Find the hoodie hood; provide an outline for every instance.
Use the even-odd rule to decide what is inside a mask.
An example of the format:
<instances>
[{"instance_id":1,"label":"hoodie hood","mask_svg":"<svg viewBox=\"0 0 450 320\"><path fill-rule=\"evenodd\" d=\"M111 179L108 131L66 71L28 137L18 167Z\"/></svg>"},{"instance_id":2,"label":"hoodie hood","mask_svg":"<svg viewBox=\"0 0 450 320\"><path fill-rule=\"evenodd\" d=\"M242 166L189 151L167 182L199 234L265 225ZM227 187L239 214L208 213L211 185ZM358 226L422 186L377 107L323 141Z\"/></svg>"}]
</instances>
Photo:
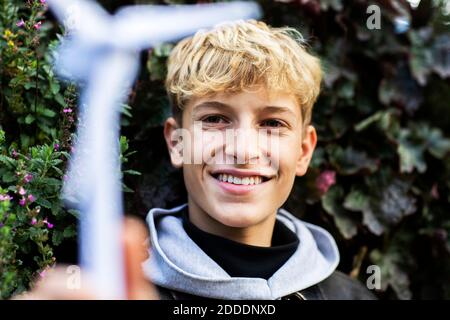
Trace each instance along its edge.
<instances>
[{"instance_id":1,"label":"hoodie hood","mask_svg":"<svg viewBox=\"0 0 450 320\"><path fill-rule=\"evenodd\" d=\"M258 299L265 300L278 299L282 297L317 284L331 275L339 263L339 254L337 246L331 235L322 228L302 221L283 209L278 210L277 219L293 231L299 239L299 245L293 255L267 280L260 278L231 277L196 244L188 235L183 227L181 212L187 204L169 210L156 208L149 211L146 220L149 228L151 245L150 258L143 263L144 272L148 279L158 286L199 296L217 299L244 299L249 300Z\"/></svg>"}]
</instances>

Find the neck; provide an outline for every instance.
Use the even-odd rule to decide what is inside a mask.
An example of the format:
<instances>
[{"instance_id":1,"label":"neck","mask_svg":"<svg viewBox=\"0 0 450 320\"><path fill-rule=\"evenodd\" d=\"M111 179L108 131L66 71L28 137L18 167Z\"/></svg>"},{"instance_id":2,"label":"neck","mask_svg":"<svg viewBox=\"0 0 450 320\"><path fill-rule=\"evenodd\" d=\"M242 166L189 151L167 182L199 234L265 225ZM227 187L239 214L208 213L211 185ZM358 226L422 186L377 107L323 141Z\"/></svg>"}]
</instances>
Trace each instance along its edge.
<instances>
[{"instance_id":1,"label":"neck","mask_svg":"<svg viewBox=\"0 0 450 320\"><path fill-rule=\"evenodd\" d=\"M274 214L254 225L246 227L234 227L223 224L212 217L189 199L188 201L189 219L195 226L203 231L244 244L263 247L270 247L271 245L273 231L275 223L276 215Z\"/></svg>"}]
</instances>

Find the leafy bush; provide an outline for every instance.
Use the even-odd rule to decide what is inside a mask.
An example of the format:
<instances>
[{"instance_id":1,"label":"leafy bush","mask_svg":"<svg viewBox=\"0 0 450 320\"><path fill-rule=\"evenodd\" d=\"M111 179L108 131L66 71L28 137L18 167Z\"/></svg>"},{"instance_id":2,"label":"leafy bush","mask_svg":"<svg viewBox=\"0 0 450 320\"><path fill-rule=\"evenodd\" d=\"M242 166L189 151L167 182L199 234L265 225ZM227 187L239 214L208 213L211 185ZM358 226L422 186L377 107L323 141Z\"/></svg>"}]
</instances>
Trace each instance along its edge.
<instances>
[{"instance_id":1,"label":"leafy bush","mask_svg":"<svg viewBox=\"0 0 450 320\"><path fill-rule=\"evenodd\" d=\"M74 85L60 82L56 77L52 69L53 51L58 43L57 27L54 22L46 18L47 10L45 1L35 0L13 2L4 0L0 0L0 83L1 87L0 96L0 298L7 298L28 288L33 279L44 275L46 269L62 259L62 255L67 255L69 260L76 260L76 252L66 253L66 249L71 249L76 239L77 211L65 209L60 198L61 188L65 178L64 172L73 147L74 131L77 120L77 89ZM128 139L122 136L120 140L121 162L125 165L133 151L129 151ZM129 106L124 106L124 125L130 116ZM123 170L123 174L138 175L137 170ZM124 191L132 191L124 185Z\"/></svg>"},{"instance_id":2,"label":"leafy bush","mask_svg":"<svg viewBox=\"0 0 450 320\"><path fill-rule=\"evenodd\" d=\"M67 212L61 207L59 194L62 182L64 163L68 156L66 152L58 150L57 146L45 145L30 147L28 154L19 153L13 149L7 150L4 146L4 132L0 130L0 161L1 165L0 174L2 178L1 185L9 185L6 189L0 187L0 219L1 223L0 236L0 293L3 298L8 297L16 290L19 292L27 288L28 284L38 273L42 274L48 266L52 265L56 261L52 247L60 245L64 238L73 238L76 234L76 219L71 214L76 214L72 211Z\"/></svg>"}]
</instances>

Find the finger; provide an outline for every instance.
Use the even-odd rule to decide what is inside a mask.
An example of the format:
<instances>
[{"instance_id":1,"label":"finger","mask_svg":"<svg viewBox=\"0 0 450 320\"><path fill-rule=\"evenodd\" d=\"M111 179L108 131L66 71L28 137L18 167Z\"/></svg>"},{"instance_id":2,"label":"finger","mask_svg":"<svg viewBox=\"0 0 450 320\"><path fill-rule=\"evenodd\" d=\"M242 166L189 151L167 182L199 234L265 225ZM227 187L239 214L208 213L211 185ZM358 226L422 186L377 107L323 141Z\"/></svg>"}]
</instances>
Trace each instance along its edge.
<instances>
[{"instance_id":1,"label":"finger","mask_svg":"<svg viewBox=\"0 0 450 320\"><path fill-rule=\"evenodd\" d=\"M147 229L143 223L136 218L126 217L124 225L124 240L125 272L127 287L127 299L134 299L144 300L151 299L158 299L158 296L154 287L146 278L143 271L142 264L149 256L148 233Z\"/></svg>"},{"instance_id":2,"label":"finger","mask_svg":"<svg viewBox=\"0 0 450 320\"><path fill-rule=\"evenodd\" d=\"M68 268L67 266L59 266L47 270L45 276L37 281L32 287L32 290L23 294L14 297L15 300L88 300L95 299L93 292L95 292L88 287L87 283L80 278L79 285L73 285L72 277L74 276L71 272L67 272Z\"/></svg>"}]
</instances>

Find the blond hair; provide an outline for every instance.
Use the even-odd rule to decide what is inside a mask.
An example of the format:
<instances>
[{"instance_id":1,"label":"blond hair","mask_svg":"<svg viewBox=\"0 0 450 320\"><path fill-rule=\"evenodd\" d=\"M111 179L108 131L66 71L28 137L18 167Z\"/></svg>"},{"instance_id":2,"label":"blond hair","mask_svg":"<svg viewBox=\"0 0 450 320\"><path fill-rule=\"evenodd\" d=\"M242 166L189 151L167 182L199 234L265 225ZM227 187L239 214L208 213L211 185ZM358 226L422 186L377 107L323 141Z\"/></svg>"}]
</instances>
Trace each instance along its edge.
<instances>
[{"instance_id":1,"label":"blond hair","mask_svg":"<svg viewBox=\"0 0 450 320\"><path fill-rule=\"evenodd\" d=\"M176 117L180 115L183 108L193 97L199 97L225 91L230 92L236 92L243 91L255 85L264 85L269 92L278 91L293 93L298 100L304 124L310 124L312 108L319 94L322 72L319 59L307 52L302 35L297 30L288 27L278 28L271 27L263 22L253 20L241 21L223 24L209 31L199 31L194 36L183 39L173 49L168 60L168 71L165 85L172 107L173 112Z\"/></svg>"}]
</instances>

